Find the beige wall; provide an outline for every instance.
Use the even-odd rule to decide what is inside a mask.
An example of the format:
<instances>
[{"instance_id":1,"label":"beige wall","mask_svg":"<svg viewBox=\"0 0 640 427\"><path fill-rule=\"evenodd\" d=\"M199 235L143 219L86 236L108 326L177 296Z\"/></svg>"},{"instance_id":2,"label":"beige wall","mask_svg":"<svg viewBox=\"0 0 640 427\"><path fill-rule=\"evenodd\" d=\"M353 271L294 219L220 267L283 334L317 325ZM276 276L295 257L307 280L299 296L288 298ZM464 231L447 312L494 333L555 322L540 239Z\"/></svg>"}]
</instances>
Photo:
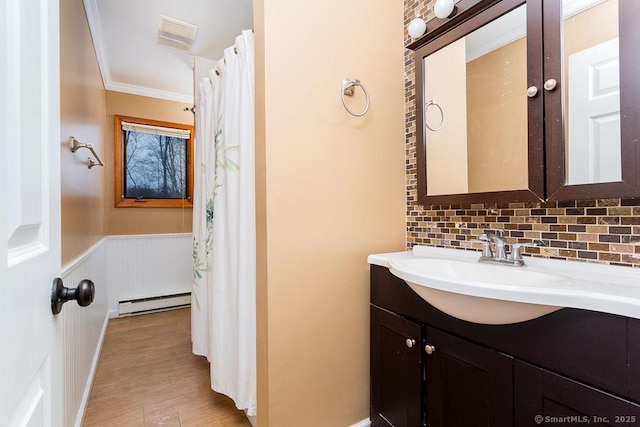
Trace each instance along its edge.
<instances>
[{"instance_id":1,"label":"beige wall","mask_svg":"<svg viewBox=\"0 0 640 427\"><path fill-rule=\"evenodd\" d=\"M329 0L318 3L256 0L254 8L256 44L257 174L258 275L257 279L258 351L258 426L347 426L369 417L369 267L365 260L369 253L403 250L405 246L405 210L403 111L403 3L383 0ZM340 102L340 84L344 77L361 79L371 95L371 111L363 118L350 117ZM354 105L363 100L358 89Z\"/></svg>"},{"instance_id":2,"label":"beige wall","mask_svg":"<svg viewBox=\"0 0 640 427\"><path fill-rule=\"evenodd\" d=\"M107 124L106 137L106 169L107 179L105 188L107 231L108 235L174 233L191 232L192 226L192 208L114 208L114 170L113 166L114 150L114 115L120 115L193 125L193 114L189 111L182 111L186 107L192 107L188 104L110 91L106 91L106 120Z\"/></svg>"},{"instance_id":3,"label":"beige wall","mask_svg":"<svg viewBox=\"0 0 640 427\"><path fill-rule=\"evenodd\" d=\"M96 167L89 170L85 164L90 151L84 149L71 154L68 138L73 135L80 142L92 144L98 153L104 158L105 150L105 93L82 1L78 0L61 0L60 8L61 79L60 83L61 107L61 186L62 208L62 265L66 264L84 252L105 235L104 181L106 176L104 168Z\"/></svg>"}]
</instances>

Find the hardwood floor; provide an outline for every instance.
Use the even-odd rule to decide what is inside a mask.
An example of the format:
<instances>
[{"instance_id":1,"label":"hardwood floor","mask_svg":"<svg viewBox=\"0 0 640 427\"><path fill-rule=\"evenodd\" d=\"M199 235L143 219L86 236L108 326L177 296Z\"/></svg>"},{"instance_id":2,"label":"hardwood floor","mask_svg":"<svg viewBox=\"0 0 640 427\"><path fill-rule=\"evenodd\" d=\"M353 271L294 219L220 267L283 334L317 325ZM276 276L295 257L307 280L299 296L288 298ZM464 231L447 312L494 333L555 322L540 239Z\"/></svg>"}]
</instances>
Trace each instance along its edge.
<instances>
[{"instance_id":1,"label":"hardwood floor","mask_svg":"<svg viewBox=\"0 0 640 427\"><path fill-rule=\"evenodd\" d=\"M201 426L220 427L251 426L242 411L237 410L232 400L224 395L213 392L210 387L209 366L206 358L191 354L190 325L190 309L183 309L164 312L110 320L83 425L92 427L107 426Z\"/></svg>"}]
</instances>

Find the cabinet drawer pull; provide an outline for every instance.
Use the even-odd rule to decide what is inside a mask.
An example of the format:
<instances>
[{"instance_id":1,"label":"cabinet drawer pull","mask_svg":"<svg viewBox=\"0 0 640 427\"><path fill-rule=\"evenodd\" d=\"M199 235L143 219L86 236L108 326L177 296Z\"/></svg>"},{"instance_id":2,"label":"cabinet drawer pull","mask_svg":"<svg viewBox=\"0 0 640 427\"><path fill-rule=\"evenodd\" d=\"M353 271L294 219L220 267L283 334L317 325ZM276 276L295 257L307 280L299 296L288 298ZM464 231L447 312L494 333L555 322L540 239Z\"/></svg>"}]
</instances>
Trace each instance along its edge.
<instances>
[{"instance_id":1,"label":"cabinet drawer pull","mask_svg":"<svg viewBox=\"0 0 640 427\"><path fill-rule=\"evenodd\" d=\"M437 351L436 347L437 346L428 344L426 345L425 346L425 352L429 355L431 355Z\"/></svg>"},{"instance_id":2,"label":"cabinet drawer pull","mask_svg":"<svg viewBox=\"0 0 640 427\"><path fill-rule=\"evenodd\" d=\"M527 96L530 98L532 98L536 96L538 92L538 88L535 86L529 86L531 87L527 88Z\"/></svg>"},{"instance_id":3,"label":"cabinet drawer pull","mask_svg":"<svg viewBox=\"0 0 640 427\"><path fill-rule=\"evenodd\" d=\"M554 79L548 79L544 84L544 89L548 91L552 91L556 88L557 84L557 81Z\"/></svg>"},{"instance_id":4,"label":"cabinet drawer pull","mask_svg":"<svg viewBox=\"0 0 640 427\"><path fill-rule=\"evenodd\" d=\"M416 343L417 342L413 339L410 338L406 339L406 344L408 348L412 348Z\"/></svg>"}]
</instances>

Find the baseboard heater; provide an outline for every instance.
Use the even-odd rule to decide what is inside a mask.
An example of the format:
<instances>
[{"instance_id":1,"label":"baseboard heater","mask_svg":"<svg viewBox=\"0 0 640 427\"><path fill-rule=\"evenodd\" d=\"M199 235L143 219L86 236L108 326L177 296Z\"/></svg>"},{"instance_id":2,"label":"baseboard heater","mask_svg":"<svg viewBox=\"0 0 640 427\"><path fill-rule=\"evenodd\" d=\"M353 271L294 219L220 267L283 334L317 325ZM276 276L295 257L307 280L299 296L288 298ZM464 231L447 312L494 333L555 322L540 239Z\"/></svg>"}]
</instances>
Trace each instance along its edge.
<instances>
[{"instance_id":1,"label":"baseboard heater","mask_svg":"<svg viewBox=\"0 0 640 427\"><path fill-rule=\"evenodd\" d=\"M154 297L144 298L125 301L120 301L118 309L120 317L135 315L182 308L189 307L191 302L191 293L180 293L182 294L177 294Z\"/></svg>"}]
</instances>

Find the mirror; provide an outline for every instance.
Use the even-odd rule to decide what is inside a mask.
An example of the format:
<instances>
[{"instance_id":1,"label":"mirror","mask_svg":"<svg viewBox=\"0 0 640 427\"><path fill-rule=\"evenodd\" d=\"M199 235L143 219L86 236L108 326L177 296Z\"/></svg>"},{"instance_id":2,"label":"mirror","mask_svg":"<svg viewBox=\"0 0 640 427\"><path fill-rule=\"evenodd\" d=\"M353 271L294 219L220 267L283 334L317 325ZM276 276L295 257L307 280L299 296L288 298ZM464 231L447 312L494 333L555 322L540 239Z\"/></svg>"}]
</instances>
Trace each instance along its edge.
<instances>
[{"instance_id":1,"label":"mirror","mask_svg":"<svg viewBox=\"0 0 640 427\"><path fill-rule=\"evenodd\" d=\"M544 92L546 118L562 117L562 122L546 120L545 131L547 198L551 200L569 200L607 198L635 198L640 196L640 151L638 145L640 130L637 124L640 120L638 76L640 72L640 34L637 29L640 13L640 2L612 0L564 0L560 2L545 2L545 53L557 51L553 56L559 59L548 60L545 55L545 79L559 79L558 89Z\"/></svg>"},{"instance_id":2,"label":"mirror","mask_svg":"<svg viewBox=\"0 0 640 427\"><path fill-rule=\"evenodd\" d=\"M563 52L565 143L565 183L569 185L617 182L622 180L622 161L621 138L619 50L618 0L563 0L562 5L563 22L561 35Z\"/></svg>"},{"instance_id":3,"label":"mirror","mask_svg":"<svg viewBox=\"0 0 640 427\"><path fill-rule=\"evenodd\" d=\"M640 73L640 1L600 0L501 0L488 3L483 0L460 0L460 14L438 23L421 39L408 47L415 46L416 136L416 161L418 201L422 204L483 203L640 197L640 118L638 77Z\"/></svg>"},{"instance_id":4,"label":"mirror","mask_svg":"<svg viewBox=\"0 0 640 427\"><path fill-rule=\"evenodd\" d=\"M426 154L427 196L521 190L528 189L528 151L527 78L526 5L523 5L498 18L423 58L424 85L423 89L425 130L424 135Z\"/></svg>"}]
</instances>

